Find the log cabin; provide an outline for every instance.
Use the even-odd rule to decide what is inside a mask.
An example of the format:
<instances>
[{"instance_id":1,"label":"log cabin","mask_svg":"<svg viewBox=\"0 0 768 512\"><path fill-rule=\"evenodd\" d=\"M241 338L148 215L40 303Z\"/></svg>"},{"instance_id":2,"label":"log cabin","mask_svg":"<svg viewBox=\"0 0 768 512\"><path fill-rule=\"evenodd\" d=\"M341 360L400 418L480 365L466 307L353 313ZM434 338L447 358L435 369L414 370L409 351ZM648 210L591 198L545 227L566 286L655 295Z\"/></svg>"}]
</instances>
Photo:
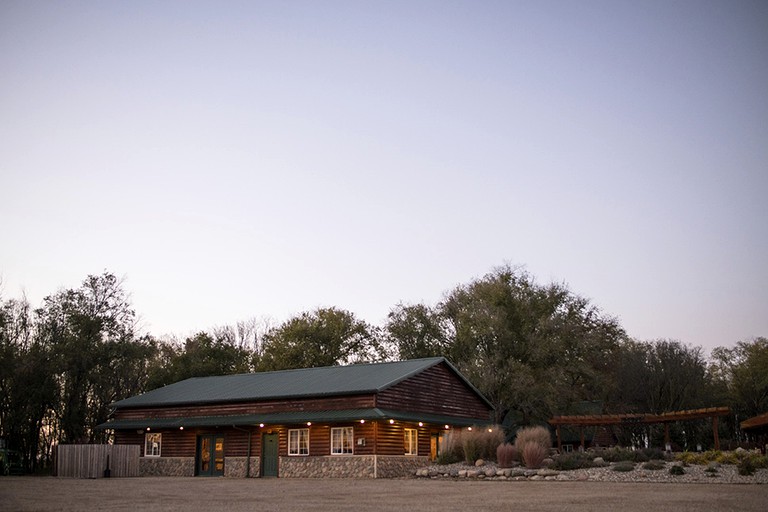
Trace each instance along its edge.
<instances>
[{"instance_id":1,"label":"log cabin","mask_svg":"<svg viewBox=\"0 0 768 512\"><path fill-rule=\"evenodd\" d=\"M98 427L113 432L115 444L137 444L141 446L139 473L143 476L331 477L387 478L404 476L439 455L441 442L451 430L491 423L493 406L446 358L438 357L404 361L192 378L116 402L110 420Z\"/></svg>"}]
</instances>

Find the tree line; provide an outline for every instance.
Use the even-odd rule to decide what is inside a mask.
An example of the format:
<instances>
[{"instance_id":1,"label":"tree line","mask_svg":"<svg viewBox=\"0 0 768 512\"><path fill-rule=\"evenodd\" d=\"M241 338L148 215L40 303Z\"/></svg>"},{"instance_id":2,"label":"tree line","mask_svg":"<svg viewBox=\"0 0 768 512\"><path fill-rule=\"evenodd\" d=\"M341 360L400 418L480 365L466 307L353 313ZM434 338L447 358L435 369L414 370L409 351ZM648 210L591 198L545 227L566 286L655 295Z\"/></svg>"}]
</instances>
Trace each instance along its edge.
<instances>
[{"instance_id":1,"label":"tree line","mask_svg":"<svg viewBox=\"0 0 768 512\"><path fill-rule=\"evenodd\" d=\"M0 300L0 435L10 447L20 451L29 471L49 466L57 443L107 442L107 434L94 428L108 419L112 402L191 377L445 356L494 404L497 422L509 428L543 423L553 415L580 413L585 403L598 404L603 413L672 411L726 405L735 413L721 424L721 438L743 441L737 422L768 410L768 339L761 337L718 348L707 358L702 348L673 340L638 341L629 337L618 321L560 283L540 284L526 271L506 265L446 292L438 304L396 304L382 326L371 325L346 310L331 306L301 313L277 325L252 319L200 332L183 340L161 339L138 331L137 318L122 281L110 272L88 276L78 288L58 290L34 309L25 298ZM685 447L707 438L707 424L675 428L675 440Z\"/></svg>"}]
</instances>

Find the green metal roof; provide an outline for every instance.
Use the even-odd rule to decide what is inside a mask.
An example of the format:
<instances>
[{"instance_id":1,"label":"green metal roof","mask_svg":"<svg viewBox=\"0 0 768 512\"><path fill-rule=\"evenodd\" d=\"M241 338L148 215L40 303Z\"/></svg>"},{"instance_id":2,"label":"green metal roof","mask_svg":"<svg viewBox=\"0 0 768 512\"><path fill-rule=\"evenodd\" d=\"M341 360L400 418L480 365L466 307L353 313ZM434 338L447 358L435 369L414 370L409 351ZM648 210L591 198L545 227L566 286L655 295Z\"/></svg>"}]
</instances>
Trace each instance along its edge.
<instances>
[{"instance_id":1,"label":"green metal roof","mask_svg":"<svg viewBox=\"0 0 768 512\"><path fill-rule=\"evenodd\" d=\"M103 429L130 430L137 429L144 430L148 428L155 429L189 427L257 426L262 423L266 425L285 424L296 424L310 422L344 422L364 420L368 421L383 420L422 422L441 425L460 426L483 425L491 423L488 418L463 418L448 416L401 411L385 410L377 408L333 410L303 412L299 411L244 415L187 417L177 418L154 418L115 420L101 424L96 428Z\"/></svg>"},{"instance_id":2,"label":"green metal roof","mask_svg":"<svg viewBox=\"0 0 768 512\"><path fill-rule=\"evenodd\" d=\"M116 402L112 405L117 408L149 407L290 398L361 394L379 392L429 368L443 362L492 409L491 404L444 358L436 357L395 362L326 367L208 377L193 378L182 381Z\"/></svg>"}]
</instances>

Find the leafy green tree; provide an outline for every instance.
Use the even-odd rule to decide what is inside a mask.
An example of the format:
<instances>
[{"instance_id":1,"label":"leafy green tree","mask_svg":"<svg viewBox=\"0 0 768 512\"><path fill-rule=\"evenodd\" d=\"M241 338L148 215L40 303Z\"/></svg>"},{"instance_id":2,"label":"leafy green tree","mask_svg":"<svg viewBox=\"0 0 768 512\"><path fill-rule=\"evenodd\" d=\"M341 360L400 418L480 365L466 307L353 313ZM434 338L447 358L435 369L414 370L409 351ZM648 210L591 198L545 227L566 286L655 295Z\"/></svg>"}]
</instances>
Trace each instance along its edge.
<instances>
[{"instance_id":1,"label":"leafy green tree","mask_svg":"<svg viewBox=\"0 0 768 512\"><path fill-rule=\"evenodd\" d=\"M385 328L386 333L396 350L400 360L442 356L447 354L449 347L448 343L449 329L446 320L438 311L423 304L409 305L398 304L389 314Z\"/></svg>"},{"instance_id":2,"label":"leafy green tree","mask_svg":"<svg viewBox=\"0 0 768 512\"><path fill-rule=\"evenodd\" d=\"M221 338L216 339L206 332L200 332L194 336L186 339L182 347L178 347L170 343L165 343L159 350L159 356L162 364L154 366L150 373L149 380L147 388L151 389L194 377L198 377L244 373L251 371L250 360L250 352L245 348L238 346L227 339Z\"/></svg>"},{"instance_id":3,"label":"leafy green tree","mask_svg":"<svg viewBox=\"0 0 768 512\"><path fill-rule=\"evenodd\" d=\"M528 273L505 265L471 283L459 286L449 293L439 309L451 326L447 354L496 407L497 422L511 412L519 423L527 424L548 419L554 411L558 411L577 400L594 399L604 388L606 361L624 334L617 321L604 315L586 300L572 293L563 284L538 285Z\"/></svg>"},{"instance_id":4,"label":"leafy green tree","mask_svg":"<svg viewBox=\"0 0 768 512\"><path fill-rule=\"evenodd\" d=\"M0 359L3 363L0 367L0 437L4 438L12 448L19 450L22 454L25 466L29 470L36 470L41 437L48 413L55 404L57 391L52 366L52 357L49 348L39 342L36 336L34 318L29 304L25 299L0 302Z\"/></svg>"},{"instance_id":5,"label":"leafy green tree","mask_svg":"<svg viewBox=\"0 0 768 512\"><path fill-rule=\"evenodd\" d=\"M733 348L719 347L713 350L712 357L717 374L728 389L729 396L736 411L743 419L761 414L768 411L768 338L758 337L750 341L740 341Z\"/></svg>"},{"instance_id":6,"label":"leafy green tree","mask_svg":"<svg viewBox=\"0 0 768 512\"><path fill-rule=\"evenodd\" d=\"M387 350L376 329L364 322L356 319L351 312L334 308L321 308L311 312L306 312L290 319L279 326L270 330L265 336L264 349L258 369L264 371L298 368L306 368L368 362L382 361L388 358Z\"/></svg>"}]
</instances>

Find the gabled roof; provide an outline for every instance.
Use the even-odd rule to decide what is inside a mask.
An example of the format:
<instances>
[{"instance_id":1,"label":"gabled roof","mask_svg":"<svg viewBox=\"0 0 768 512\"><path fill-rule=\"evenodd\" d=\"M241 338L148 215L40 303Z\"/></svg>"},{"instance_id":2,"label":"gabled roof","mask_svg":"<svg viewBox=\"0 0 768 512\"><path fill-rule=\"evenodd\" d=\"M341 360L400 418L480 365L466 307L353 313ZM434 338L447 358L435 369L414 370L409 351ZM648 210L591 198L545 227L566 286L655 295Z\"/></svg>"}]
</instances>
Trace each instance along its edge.
<instances>
[{"instance_id":1,"label":"gabled roof","mask_svg":"<svg viewBox=\"0 0 768 512\"><path fill-rule=\"evenodd\" d=\"M177 405L298 398L377 393L443 362L474 392L492 408L483 395L466 380L448 361L440 357L395 362L326 367L280 371L193 378L182 381L116 402L112 405L116 408L151 407Z\"/></svg>"}]
</instances>

